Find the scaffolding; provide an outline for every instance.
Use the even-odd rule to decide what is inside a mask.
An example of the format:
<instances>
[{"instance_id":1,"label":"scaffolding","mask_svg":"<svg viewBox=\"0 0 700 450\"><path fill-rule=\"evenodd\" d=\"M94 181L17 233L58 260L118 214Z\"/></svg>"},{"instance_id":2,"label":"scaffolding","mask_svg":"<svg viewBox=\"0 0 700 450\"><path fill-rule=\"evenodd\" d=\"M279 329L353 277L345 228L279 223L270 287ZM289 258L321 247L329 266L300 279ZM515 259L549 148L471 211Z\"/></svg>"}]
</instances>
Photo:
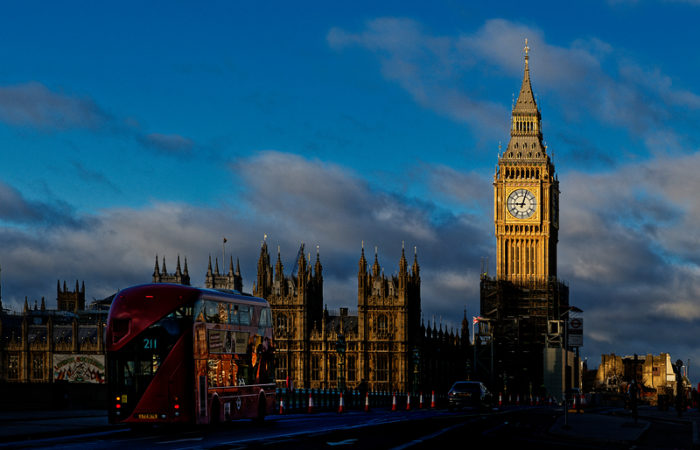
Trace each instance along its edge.
<instances>
[{"instance_id":1,"label":"scaffolding","mask_svg":"<svg viewBox=\"0 0 700 450\"><path fill-rule=\"evenodd\" d=\"M475 341L487 343L491 347L487 352L485 348L475 351L475 366L481 370L477 375L489 383L493 389L500 392L524 395L539 395L543 389L543 356L545 348L557 344L552 342L548 327L550 322L565 320L568 310L569 286L553 277L547 280L537 279L528 279L515 281L493 278L484 274L481 278L480 288L481 308L481 319L489 322L488 337L477 334Z\"/></svg>"}]
</instances>

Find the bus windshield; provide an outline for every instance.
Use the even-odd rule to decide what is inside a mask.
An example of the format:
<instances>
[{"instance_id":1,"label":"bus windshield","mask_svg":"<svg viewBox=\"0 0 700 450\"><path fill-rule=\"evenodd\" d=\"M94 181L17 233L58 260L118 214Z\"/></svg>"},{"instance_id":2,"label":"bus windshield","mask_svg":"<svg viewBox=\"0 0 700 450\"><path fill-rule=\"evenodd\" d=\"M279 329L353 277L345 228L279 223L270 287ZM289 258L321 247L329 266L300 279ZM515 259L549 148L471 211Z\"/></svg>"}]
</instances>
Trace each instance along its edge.
<instances>
[{"instance_id":1,"label":"bus windshield","mask_svg":"<svg viewBox=\"0 0 700 450\"><path fill-rule=\"evenodd\" d=\"M192 327L192 306L183 305L146 329L141 334L119 350L111 353L109 364L112 377L111 382L113 389L121 395L122 408L121 415L126 417L142 396L158 371L162 363L170 352L177 341L186 333L191 333Z\"/></svg>"}]
</instances>

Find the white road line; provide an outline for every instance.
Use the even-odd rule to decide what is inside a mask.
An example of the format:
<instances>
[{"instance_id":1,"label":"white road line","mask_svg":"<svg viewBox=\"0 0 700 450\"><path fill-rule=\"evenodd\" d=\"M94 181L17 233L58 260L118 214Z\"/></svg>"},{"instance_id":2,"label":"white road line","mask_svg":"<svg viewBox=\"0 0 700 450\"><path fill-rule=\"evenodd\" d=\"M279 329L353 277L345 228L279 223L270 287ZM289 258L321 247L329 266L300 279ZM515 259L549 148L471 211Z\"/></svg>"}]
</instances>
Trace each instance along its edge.
<instances>
[{"instance_id":1,"label":"white road line","mask_svg":"<svg viewBox=\"0 0 700 450\"><path fill-rule=\"evenodd\" d=\"M164 441L156 442L156 444L168 444L184 442L196 441L200 441L203 440L203 437L195 437L191 438L186 438L168 441Z\"/></svg>"}]
</instances>

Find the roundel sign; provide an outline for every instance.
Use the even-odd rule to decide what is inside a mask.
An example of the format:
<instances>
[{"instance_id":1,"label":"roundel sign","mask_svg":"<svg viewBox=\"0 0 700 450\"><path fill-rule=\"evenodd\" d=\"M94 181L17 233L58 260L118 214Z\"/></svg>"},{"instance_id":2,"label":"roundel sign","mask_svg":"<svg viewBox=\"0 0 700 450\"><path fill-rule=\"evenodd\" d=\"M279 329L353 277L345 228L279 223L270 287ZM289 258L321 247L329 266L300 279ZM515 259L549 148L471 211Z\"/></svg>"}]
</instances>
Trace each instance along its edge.
<instances>
[{"instance_id":1,"label":"roundel sign","mask_svg":"<svg viewBox=\"0 0 700 450\"><path fill-rule=\"evenodd\" d=\"M583 322L582 318L575 317L577 318L570 318L568 323L568 345L571 347L579 347L583 346Z\"/></svg>"}]
</instances>

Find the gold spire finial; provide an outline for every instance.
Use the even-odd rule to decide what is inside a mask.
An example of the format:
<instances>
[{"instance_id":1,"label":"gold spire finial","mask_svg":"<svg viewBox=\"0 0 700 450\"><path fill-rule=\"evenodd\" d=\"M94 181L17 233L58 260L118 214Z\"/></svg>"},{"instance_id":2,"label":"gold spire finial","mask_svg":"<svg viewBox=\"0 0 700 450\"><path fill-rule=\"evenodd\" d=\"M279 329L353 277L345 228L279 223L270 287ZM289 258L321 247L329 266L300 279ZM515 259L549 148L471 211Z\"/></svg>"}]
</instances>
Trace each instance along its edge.
<instances>
[{"instance_id":1,"label":"gold spire finial","mask_svg":"<svg viewBox=\"0 0 700 450\"><path fill-rule=\"evenodd\" d=\"M528 45L528 40L529 39L525 38L525 45L524 49L525 55L525 59L527 60L529 55L529 51L530 49Z\"/></svg>"}]
</instances>

